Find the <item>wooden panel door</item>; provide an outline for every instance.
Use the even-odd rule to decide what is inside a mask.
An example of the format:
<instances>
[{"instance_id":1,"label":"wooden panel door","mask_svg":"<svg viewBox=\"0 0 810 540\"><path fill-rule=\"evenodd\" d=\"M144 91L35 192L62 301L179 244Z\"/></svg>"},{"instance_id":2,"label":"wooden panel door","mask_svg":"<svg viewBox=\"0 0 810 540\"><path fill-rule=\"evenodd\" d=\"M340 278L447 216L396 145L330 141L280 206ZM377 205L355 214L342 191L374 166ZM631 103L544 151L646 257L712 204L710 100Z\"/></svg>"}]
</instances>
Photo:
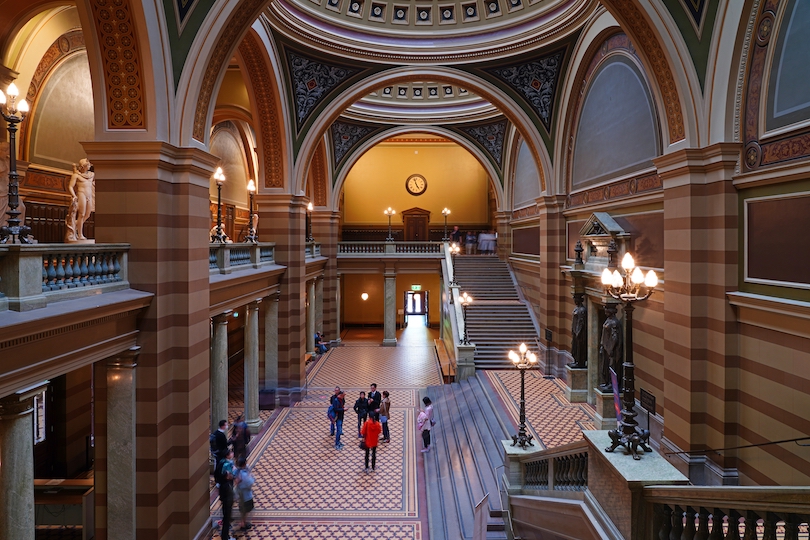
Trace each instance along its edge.
<instances>
[{"instance_id":1,"label":"wooden panel door","mask_svg":"<svg viewBox=\"0 0 810 540\"><path fill-rule=\"evenodd\" d=\"M412 215L404 217L405 241L428 241L428 216L424 215Z\"/></svg>"}]
</instances>

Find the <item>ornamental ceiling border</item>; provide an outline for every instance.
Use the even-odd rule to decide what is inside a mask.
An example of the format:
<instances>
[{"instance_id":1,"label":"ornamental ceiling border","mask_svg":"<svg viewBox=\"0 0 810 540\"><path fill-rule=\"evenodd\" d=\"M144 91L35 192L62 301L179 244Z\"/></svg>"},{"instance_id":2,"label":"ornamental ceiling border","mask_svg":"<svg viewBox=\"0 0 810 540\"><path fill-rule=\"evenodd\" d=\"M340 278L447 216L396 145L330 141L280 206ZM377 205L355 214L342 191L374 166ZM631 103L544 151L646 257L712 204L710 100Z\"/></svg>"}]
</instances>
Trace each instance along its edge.
<instances>
[{"instance_id":1,"label":"ornamental ceiling border","mask_svg":"<svg viewBox=\"0 0 810 540\"><path fill-rule=\"evenodd\" d=\"M747 171L754 171L762 167L768 167L796 159L806 158L810 156L810 129L806 128L794 131L777 138L769 138L767 142L760 142L760 119L759 114L764 99L765 87L767 83L764 79L766 63L773 37L776 32L777 13L782 0L766 0L760 9L754 31L755 37L752 41L752 49L749 54L749 66L745 89L743 93L744 102L741 111L744 117L742 128L743 162Z\"/></svg>"},{"instance_id":2,"label":"ornamental ceiling border","mask_svg":"<svg viewBox=\"0 0 810 540\"><path fill-rule=\"evenodd\" d=\"M212 103L214 87L225 64L230 58L238 39L247 31L267 0L244 0L227 23L213 49L204 74L202 80L195 110L192 138L204 144L209 111Z\"/></svg>"},{"instance_id":3,"label":"ornamental ceiling border","mask_svg":"<svg viewBox=\"0 0 810 540\"><path fill-rule=\"evenodd\" d=\"M621 25L633 38L649 63L662 96L667 123L670 144L686 139L683 112L681 106L678 89L668 61L661 45L647 20L632 0L602 0L611 13L619 20Z\"/></svg>"},{"instance_id":4,"label":"ornamental ceiling border","mask_svg":"<svg viewBox=\"0 0 810 540\"><path fill-rule=\"evenodd\" d=\"M282 144L284 138L281 128L281 120L278 113L279 99L275 83L270 76L271 71L266 60L266 51L253 33L249 32L239 46L238 50L243 62L246 76L248 76L257 109L254 113L259 124L258 128L261 138L261 155L264 168L264 186L268 188L284 188L283 162L284 158Z\"/></svg>"},{"instance_id":5,"label":"ornamental ceiling border","mask_svg":"<svg viewBox=\"0 0 810 540\"><path fill-rule=\"evenodd\" d=\"M356 121L343 118L339 118L332 123L328 130L332 156L332 166L335 173L341 169L345 164L347 158L363 143L379 133L389 128L389 126ZM333 178L337 177L336 173Z\"/></svg>"},{"instance_id":6,"label":"ornamental ceiling border","mask_svg":"<svg viewBox=\"0 0 810 540\"><path fill-rule=\"evenodd\" d=\"M582 63L575 78L576 83L570 94L576 96L573 106L569 108L562 140L569 141L565 148L565 188L568 195L566 207L581 205L590 202L606 201L621 196L633 195L638 192L654 189L644 182L642 188L638 191L633 187L612 188L601 198L595 198L595 188L582 187L575 191L572 185L572 170L574 146L574 131L578 126L588 86L591 84L594 72L602 65L606 58L616 52L620 52L632 57L637 63L644 78L645 84L650 85L649 75L641 62L636 49L628 35L614 27L603 32L594 40L584 56L585 61L590 58L588 64ZM652 94L653 106L658 104ZM645 178L649 175L643 175L633 180ZM619 183L624 184L631 180L626 180ZM658 187L662 189L662 185L659 181ZM657 123L660 131L660 119ZM583 202L582 193L586 194ZM656 117L659 109L656 107Z\"/></svg>"},{"instance_id":7,"label":"ornamental ceiling border","mask_svg":"<svg viewBox=\"0 0 810 540\"><path fill-rule=\"evenodd\" d=\"M106 90L107 129L145 129L146 106L143 87L143 67L135 23L131 14L130 0L93 0L91 6L97 29L99 53L104 69L104 78Z\"/></svg>"},{"instance_id":8,"label":"ornamental ceiling border","mask_svg":"<svg viewBox=\"0 0 810 540\"><path fill-rule=\"evenodd\" d=\"M439 52L435 48L423 54L413 54L372 50L359 44L355 46L350 46L336 40L333 34L317 35L315 30L295 16L297 11L279 11L281 2L272 2L268 7L267 14L272 28L290 40L305 44L315 49L325 50L331 53L370 61L387 63L396 65L404 63L426 63L432 65L443 63L449 64L474 60L482 62L523 54L541 47L554 46L557 42L568 39L579 32L598 8L599 2L582 2L578 12L566 18L561 25L557 25L545 32L539 32L535 29L526 32L524 37L513 43L494 42L486 48L478 50L458 52Z\"/></svg>"}]
</instances>

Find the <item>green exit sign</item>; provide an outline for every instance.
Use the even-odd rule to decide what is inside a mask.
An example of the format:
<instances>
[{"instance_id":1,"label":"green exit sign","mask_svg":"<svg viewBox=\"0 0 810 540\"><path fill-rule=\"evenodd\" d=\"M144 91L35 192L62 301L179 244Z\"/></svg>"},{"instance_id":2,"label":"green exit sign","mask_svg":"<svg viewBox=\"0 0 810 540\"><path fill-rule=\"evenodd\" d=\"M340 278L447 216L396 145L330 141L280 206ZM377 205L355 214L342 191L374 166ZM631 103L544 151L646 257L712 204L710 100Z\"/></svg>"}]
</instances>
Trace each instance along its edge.
<instances>
[{"instance_id":1,"label":"green exit sign","mask_svg":"<svg viewBox=\"0 0 810 540\"><path fill-rule=\"evenodd\" d=\"M420 291L421 289L421 285L411 285L411 290L414 291Z\"/></svg>"}]
</instances>

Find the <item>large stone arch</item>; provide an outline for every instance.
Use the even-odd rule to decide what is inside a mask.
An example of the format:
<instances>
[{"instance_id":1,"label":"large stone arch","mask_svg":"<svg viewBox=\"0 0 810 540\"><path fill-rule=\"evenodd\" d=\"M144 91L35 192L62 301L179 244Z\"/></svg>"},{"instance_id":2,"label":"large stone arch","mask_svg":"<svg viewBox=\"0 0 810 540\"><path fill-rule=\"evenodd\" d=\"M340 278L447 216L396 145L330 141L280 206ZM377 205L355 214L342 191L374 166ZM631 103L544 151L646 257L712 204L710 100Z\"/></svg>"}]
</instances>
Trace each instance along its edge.
<instances>
[{"instance_id":1,"label":"large stone arch","mask_svg":"<svg viewBox=\"0 0 810 540\"><path fill-rule=\"evenodd\" d=\"M490 183L494 189L499 212L504 204L504 189L497 181L498 173L482 151L467 139L448 129L435 126L397 126L383 131L366 141L352 152L336 178L331 190L332 194L330 204L330 209L335 212L339 211L338 205L340 192L351 168L366 151L383 141L393 136L417 132L442 136L456 143L472 154L485 170L489 176Z\"/></svg>"},{"instance_id":2,"label":"large stone arch","mask_svg":"<svg viewBox=\"0 0 810 540\"><path fill-rule=\"evenodd\" d=\"M415 68L411 66L394 68L370 76L354 85L332 100L314 122L303 140L293 171L293 184L297 192L305 192L307 173L310 161L319 142L328 128L347 107L377 88L399 82L413 80L428 80L460 85L479 95L500 109L524 137L532 152L539 170L543 171L543 178L549 176L545 173L551 170L551 161L541 137L528 115L501 90L477 77L453 68L428 66ZM503 202L501 189L499 203Z\"/></svg>"}]
</instances>

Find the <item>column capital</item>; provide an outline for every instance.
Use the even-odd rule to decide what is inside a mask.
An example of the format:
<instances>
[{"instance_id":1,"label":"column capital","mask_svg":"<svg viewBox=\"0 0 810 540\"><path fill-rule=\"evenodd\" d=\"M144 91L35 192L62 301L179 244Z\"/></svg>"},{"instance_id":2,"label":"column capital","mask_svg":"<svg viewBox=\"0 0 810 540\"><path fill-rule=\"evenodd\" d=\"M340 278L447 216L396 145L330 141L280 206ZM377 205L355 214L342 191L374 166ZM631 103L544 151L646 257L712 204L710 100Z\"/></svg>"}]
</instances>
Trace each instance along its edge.
<instances>
[{"instance_id":1,"label":"column capital","mask_svg":"<svg viewBox=\"0 0 810 540\"><path fill-rule=\"evenodd\" d=\"M137 359L141 350L141 346L134 346L126 351L115 356L108 358L106 362L108 368L112 368L131 369L137 367Z\"/></svg>"},{"instance_id":2,"label":"column capital","mask_svg":"<svg viewBox=\"0 0 810 540\"><path fill-rule=\"evenodd\" d=\"M11 418L27 414L31 412L33 408L33 397L43 391L46 387L49 381L45 381L32 386L18 391L13 394L4 397L0 399L0 420L11 419Z\"/></svg>"},{"instance_id":3,"label":"column capital","mask_svg":"<svg viewBox=\"0 0 810 540\"><path fill-rule=\"evenodd\" d=\"M212 319L215 324L227 324L227 319L233 312L233 310L228 310L224 312L216 315L212 317Z\"/></svg>"},{"instance_id":4,"label":"column capital","mask_svg":"<svg viewBox=\"0 0 810 540\"><path fill-rule=\"evenodd\" d=\"M248 303L248 308L251 309L255 309L257 310L263 299L264 298L258 298Z\"/></svg>"}]
</instances>

